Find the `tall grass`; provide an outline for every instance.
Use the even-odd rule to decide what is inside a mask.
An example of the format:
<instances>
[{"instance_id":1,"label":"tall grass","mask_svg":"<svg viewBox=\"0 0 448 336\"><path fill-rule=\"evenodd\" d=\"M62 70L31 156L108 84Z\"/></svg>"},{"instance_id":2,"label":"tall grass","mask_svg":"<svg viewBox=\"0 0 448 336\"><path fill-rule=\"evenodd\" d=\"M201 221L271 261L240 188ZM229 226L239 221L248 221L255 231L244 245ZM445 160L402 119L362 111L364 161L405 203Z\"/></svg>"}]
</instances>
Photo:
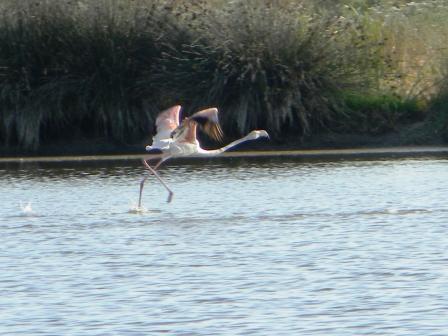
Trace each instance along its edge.
<instances>
[{"instance_id":1,"label":"tall grass","mask_svg":"<svg viewBox=\"0 0 448 336\"><path fill-rule=\"evenodd\" d=\"M345 20L360 22L358 28L353 33L357 34L361 31L370 45L362 47L377 55L371 58L378 61L371 69L375 71L369 75L377 78L370 83L377 83L365 91L345 92L346 112L338 121L343 121L334 125L336 130L347 131L355 129L374 134L395 130L403 124L420 120L443 120L443 118L433 118L440 110L440 102L444 100L447 77L446 66L448 26L446 19L448 12L448 4L442 0L422 1L398 1L378 0L367 2L352 0L340 0L345 5L337 7ZM431 122L429 128L441 128Z\"/></svg>"},{"instance_id":2,"label":"tall grass","mask_svg":"<svg viewBox=\"0 0 448 336\"><path fill-rule=\"evenodd\" d=\"M368 85L367 69L371 67L369 55L362 50L354 47L354 43L360 37L338 34L338 30L345 29L338 18L326 13L313 13L305 2L283 1L281 6L261 5L259 1L237 1L223 8L203 8L200 23L191 27L193 34L199 37L192 44L166 50L160 62L162 71L157 74L173 93L194 108L210 104L220 106L223 111L222 118L226 129L240 134L257 127L266 128L277 137L283 133L292 131L301 135L324 126L340 106L339 92L344 89ZM175 83L168 80L176 77ZM366 66L361 72L362 64Z\"/></svg>"},{"instance_id":3,"label":"tall grass","mask_svg":"<svg viewBox=\"0 0 448 336\"><path fill-rule=\"evenodd\" d=\"M104 136L116 141L135 141L147 128L152 115L158 109L147 101L151 98L152 85L138 85L146 69L150 68L157 51L155 41L161 35L153 18L162 15L156 6L145 8L141 12L139 6L125 8L118 4L111 5L108 1L98 2L94 5L67 1L33 1L21 6L15 4L3 9L0 25L0 70L0 89L2 130L1 137L6 143L18 144L24 147L37 147L42 140L86 136Z\"/></svg>"},{"instance_id":4,"label":"tall grass","mask_svg":"<svg viewBox=\"0 0 448 336\"><path fill-rule=\"evenodd\" d=\"M393 21L389 24L394 27L392 44L387 48L395 53L394 57L400 60L396 70L400 77L394 82L403 97L415 97L425 102L427 114L427 124L425 133L434 135L448 141L448 91L448 64L447 60L448 54L448 20L448 4L442 0L409 2L395 9L394 17L388 20Z\"/></svg>"},{"instance_id":5,"label":"tall grass","mask_svg":"<svg viewBox=\"0 0 448 336\"><path fill-rule=\"evenodd\" d=\"M0 7L0 143L36 149L41 143L90 137L103 137L118 143L140 141L152 128L157 112L168 105L180 103L185 106L187 114L206 106L219 106L226 134L240 135L254 128L265 128L278 138L290 133L299 137L324 130L349 131L371 123L366 131L387 130L392 128L376 127L377 120L389 120L394 126L408 110L415 114L417 104L405 105L420 99L435 86L434 63L429 66L423 64L435 51L416 57L417 51L428 49L428 39L421 39L417 49L410 49L415 24L422 29L433 7L426 6L423 12L415 13L409 4L396 9L377 5L359 7L355 1L342 1L328 8L307 0L238 0L229 2L220 0L188 2L155 0L111 1L32 0L25 2L5 0ZM385 118L376 118L381 112Z\"/></svg>"}]
</instances>

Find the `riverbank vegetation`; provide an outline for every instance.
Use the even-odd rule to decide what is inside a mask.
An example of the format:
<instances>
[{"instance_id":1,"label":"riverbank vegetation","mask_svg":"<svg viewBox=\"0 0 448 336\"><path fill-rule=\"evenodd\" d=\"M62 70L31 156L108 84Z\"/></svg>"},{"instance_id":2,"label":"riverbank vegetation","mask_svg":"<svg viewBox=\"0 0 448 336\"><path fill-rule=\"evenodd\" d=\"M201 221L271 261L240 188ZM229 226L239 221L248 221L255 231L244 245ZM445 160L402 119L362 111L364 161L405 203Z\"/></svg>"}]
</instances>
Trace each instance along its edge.
<instances>
[{"instance_id":1,"label":"riverbank vegetation","mask_svg":"<svg viewBox=\"0 0 448 336\"><path fill-rule=\"evenodd\" d=\"M32 0L24 2L5 0L0 6L0 142L5 147L36 149L43 144L89 138L102 138L117 144L141 142L153 129L154 119L160 110L174 104L183 104L186 114L208 106L219 106L224 130L231 138L255 128L265 128L278 140L287 137L302 140L308 136L328 132L336 134L356 133L378 135L398 130L401 126L418 122L422 125L409 142L418 142L434 135L448 137L448 63L447 59L448 7L444 1L411 2L379 0L375 1L239 0L232 1L100 0Z\"/></svg>"}]
</instances>

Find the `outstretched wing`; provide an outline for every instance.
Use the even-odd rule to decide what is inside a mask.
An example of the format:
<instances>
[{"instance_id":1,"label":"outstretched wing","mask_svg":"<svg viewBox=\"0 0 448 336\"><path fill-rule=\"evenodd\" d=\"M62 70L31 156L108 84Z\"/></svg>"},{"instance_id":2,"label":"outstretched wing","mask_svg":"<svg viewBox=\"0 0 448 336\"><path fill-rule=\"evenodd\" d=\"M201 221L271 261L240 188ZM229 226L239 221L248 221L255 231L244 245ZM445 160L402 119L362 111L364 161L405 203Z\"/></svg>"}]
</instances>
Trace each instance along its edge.
<instances>
[{"instance_id":1,"label":"outstretched wing","mask_svg":"<svg viewBox=\"0 0 448 336\"><path fill-rule=\"evenodd\" d=\"M161 112L156 119L156 138L170 138L171 134L179 125L179 121L181 106L177 105Z\"/></svg>"},{"instance_id":2,"label":"outstretched wing","mask_svg":"<svg viewBox=\"0 0 448 336\"><path fill-rule=\"evenodd\" d=\"M172 142L171 135L174 130L179 127L179 119L181 107L179 104L161 112L156 119L156 133L152 139L152 144L146 147L147 152L157 151L159 152L168 149L171 142Z\"/></svg>"},{"instance_id":3,"label":"outstretched wing","mask_svg":"<svg viewBox=\"0 0 448 336\"><path fill-rule=\"evenodd\" d=\"M223 141L223 132L219 124L218 113L218 108L209 108L198 112L192 115L189 119L194 121L200 126L203 131L213 139L217 141Z\"/></svg>"}]
</instances>

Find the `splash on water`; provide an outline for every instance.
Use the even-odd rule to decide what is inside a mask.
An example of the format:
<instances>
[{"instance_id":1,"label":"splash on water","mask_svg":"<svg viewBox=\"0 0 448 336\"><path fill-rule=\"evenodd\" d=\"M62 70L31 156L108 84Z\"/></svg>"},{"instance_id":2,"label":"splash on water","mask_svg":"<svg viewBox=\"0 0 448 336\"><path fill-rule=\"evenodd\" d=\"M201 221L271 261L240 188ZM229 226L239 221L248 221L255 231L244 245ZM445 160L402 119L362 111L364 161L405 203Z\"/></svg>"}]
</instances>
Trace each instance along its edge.
<instances>
[{"instance_id":1,"label":"splash on water","mask_svg":"<svg viewBox=\"0 0 448 336\"><path fill-rule=\"evenodd\" d=\"M35 213L32 208L31 202L29 202L26 204L25 205L20 202L20 206L22 213L23 216L34 216L35 214Z\"/></svg>"},{"instance_id":2,"label":"splash on water","mask_svg":"<svg viewBox=\"0 0 448 336\"><path fill-rule=\"evenodd\" d=\"M141 214L146 213L149 211L146 208L142 207L133 207L129 209L128 212L134 214Z\"/></svg>"},{"instance_id":3,"label":"splash on water","mask_svg":"<svg viewBox=\"0 0 448 336\"><path fill-rule=\"evenodd\" d=\"M136 205L138 204L132 203L131 202L128 212L134 214L142 214L150 212L144 207Z\"/></svg>"}]
</instances>

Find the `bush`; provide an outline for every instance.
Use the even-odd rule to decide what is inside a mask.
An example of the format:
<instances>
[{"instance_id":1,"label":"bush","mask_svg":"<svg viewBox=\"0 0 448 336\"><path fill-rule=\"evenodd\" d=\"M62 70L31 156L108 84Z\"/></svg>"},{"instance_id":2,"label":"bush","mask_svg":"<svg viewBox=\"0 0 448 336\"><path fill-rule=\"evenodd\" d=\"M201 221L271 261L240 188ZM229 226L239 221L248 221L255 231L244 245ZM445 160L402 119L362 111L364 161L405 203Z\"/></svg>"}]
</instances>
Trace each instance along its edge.
<instances>
[{"instance_id":1,"label":"bush","mask_svg":"<svg viewBox=\"0 0 448 336\"><path fill-rule=\"evenodd\" d=\"M346 93L344 99L346 108L345 113L336 120L333 129L342 132L376 135L382 134L393 131L397 131L398 126L407 124L418 121L423 119L425 107L416 98L405 100L395 95L385 94L370 94Z\"/></svg>"},{"instance_id":2,"label":"bush","mask_svg":"<svg viewBox=\"0 0 448 336\"><path fill-rule=\"evenodd\" d=\"M220 107L224 131L232 136L241 135L254 128L265 128L276 138L293 134L301 136L326 129L344 130L343 123L356 127L358 122L366 132L379 132L406 118L403 111L408 108L412 116L416 114L414 105L435 81L428 79L431 67L423 66L414 71L409 70L423 58L410 56L410 36L403 33L413 30L412 26L424 27L432 10L444 7L424 7L424 11L415 13L409 4L392 11L383 6L366 7L356 0L335 2L327 9L310 0L257 0L174 2L160 0L108 1L32 0L25 2L6 0L0 5L0 141L9 145L18 145L24 148L37 148L42 142L83 137L104 137L118 143L138 141L148 133L159 110L173 104L181 104L187 107L186 114L210 105Z\"/></svg>"},{"instance_id":3,"label":"bush","mask_svg":"<svg viewBox=\"0 0 448 336\"><path fill-rule=\"evenodd\" d=\"M155 6L140 12L138 7L122 7L117 4L110 7L100 2L96 6L67 1L33 1L22 6L15 3L3 9L0 25L0 61L1 67L0 88L2 130L0 135L4 142L30 148L36 148L42 140L86 136L104 136L120 142L128 140L135 141L147 129L153 113L158 109L147 103L152 87L145 81L139 86L142 72L151 67L156 51L155 42L160 32L152 29L158 25L151 20L160 14Z\"/></svg>"},{"instance_id":4,"label":"bush","mask_svg":"<svg viewBox=\"0 0 448 336\"><path fill-rule=\"evenodd\" d=\"M447 82L445 82L445 86L442 86L441 90L437 96L432 102L430 109L431 113L429 119L430 127L433 132L439 136L446 142L448 142L448 89ZM447 81L448 81L448 77L447 76L445 81Z\"/></svg>"}]
</instances>

